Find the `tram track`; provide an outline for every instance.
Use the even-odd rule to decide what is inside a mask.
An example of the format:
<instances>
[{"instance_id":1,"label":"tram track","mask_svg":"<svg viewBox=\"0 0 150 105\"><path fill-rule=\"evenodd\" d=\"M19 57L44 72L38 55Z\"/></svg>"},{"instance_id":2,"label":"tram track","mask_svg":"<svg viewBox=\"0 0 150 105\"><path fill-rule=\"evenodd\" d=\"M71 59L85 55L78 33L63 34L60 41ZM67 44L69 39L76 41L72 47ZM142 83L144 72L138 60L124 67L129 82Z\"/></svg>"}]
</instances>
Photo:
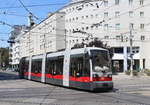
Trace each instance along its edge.
<instances>
[{"instance_id":1,"label":"tram track","mask_svg":"<svg viewBox=\"0 0 150 105\"><path fill-rule=\"evenodd\" d=\"M2 102L7 103L11 103L11 105L21 104L22 105L40 105L42 104L39 102L28 102L20 101L16 100L18 101L14 100L0 100L1 104ZM63 105L65 104L61 104L49 103L44 103L42 105Z\"/></svg>"},{"instance_id":2,"label":"tram track","mask_svg":"<svg viewBox=\"0 0 150 105\"><path fill-rule=\"evenodd\" d=\"M134 104L139 105L150 105L150 100L148 103L147 100L149 100L149 98L144 96L140 96L133 94L121 92L114 92L112 93L108 94L110 93L97 93L94 95L98 96L102 96L107 99L108 98L112 98L118 101L119 103L121 101ZM146 101L144 101L145 99Z\"/></svg>"}]
</instances>

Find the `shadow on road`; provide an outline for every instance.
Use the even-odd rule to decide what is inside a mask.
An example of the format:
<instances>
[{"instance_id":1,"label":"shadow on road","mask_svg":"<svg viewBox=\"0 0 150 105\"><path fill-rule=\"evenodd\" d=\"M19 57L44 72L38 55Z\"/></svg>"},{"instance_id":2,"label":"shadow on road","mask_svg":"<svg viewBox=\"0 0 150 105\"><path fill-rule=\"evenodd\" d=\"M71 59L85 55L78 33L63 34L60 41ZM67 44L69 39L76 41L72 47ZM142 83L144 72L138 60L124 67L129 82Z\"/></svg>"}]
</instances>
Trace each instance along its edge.
<instances>
[{"instance_id":1,"label":"shadow on road","mask_svg":"<svg viewBox=\"0 0 150 105\"><path fill-rule=\"evenodd\" d=\"M12 72L0 71L0 80L14 80L19 79L18 73L16 72Z\"/></svg>"}]
</instances>

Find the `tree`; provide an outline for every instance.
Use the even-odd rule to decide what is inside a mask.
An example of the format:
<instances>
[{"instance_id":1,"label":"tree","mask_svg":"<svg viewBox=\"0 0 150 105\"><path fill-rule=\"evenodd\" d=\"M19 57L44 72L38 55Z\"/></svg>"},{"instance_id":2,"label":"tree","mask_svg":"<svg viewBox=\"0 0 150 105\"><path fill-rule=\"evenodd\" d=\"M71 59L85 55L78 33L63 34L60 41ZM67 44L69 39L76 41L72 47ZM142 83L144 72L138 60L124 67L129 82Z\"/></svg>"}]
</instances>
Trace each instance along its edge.
<instances>
[{"instance_id":1,"label":"tree","mask_svg":"<svg viewBox=\"0 0 150 105\"><path fill-rule=\"evenodd\" d=\"M110 56L112 59L113 55L113 50L108 46L106 45L108 44L103 44L103 42L98 38L96 37L93 39L94 40L88 43L85 43L83 42L79 44L80 43L78 43L74 45L73 49L76 48L83 48L85 44L87 47L94 47L92 46L102 48L109 50Z\"/></svg>"},{"instance_id":2,"label":"tree","mask_svg":"<svg viewBox=\"0 0 150 105\"><path fill-rule=\"evenodd\" d=\"M0 48L0 68L7 68L9 65L9 49L7 48Z\"/></svg>"}]
</instances>

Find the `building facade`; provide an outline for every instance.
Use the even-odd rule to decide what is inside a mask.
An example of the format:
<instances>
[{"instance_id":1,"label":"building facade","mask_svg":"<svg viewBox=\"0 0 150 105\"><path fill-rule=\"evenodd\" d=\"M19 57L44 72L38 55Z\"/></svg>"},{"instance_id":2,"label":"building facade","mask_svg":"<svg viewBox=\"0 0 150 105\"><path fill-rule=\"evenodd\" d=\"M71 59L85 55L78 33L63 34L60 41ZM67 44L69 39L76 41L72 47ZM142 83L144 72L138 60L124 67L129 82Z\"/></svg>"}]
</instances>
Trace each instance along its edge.
<instances>
[{"instance_id":1,"label":"building facade","mask_svg":"<svg viewBox=\"0 0 150 105\"><path fill-rule=\"evenodd\" d=\"M112 59L114 68L115 67L119 67L117 71L122 72L130 69L130 38L132 38L133 42L133 52L132 50L134 62L133 63L134 67L133 68L137 70L148 68L150 68L150 57L148 56L150 40L149 32L150 26L150 20L149 22L150 16L148 10L150 10L150 1L146 0L91 0L91 2L88 1L90 0L71 0L70 3L60 10L60 11L64 11L66 14L65 18L66 24L67 36L69 36L67 42L72 45L77 42L82 40L82 37L86 37L86 34L80 33L74 33L74 31L81 31L92 34L94 36L92 37L97 37L99 38L105 43L112 48L113 48L114 54L113 58ZM75 38L71 37L73 36L77 38Z\"/></svg>"},{"instance_id":2,"label":"building facade","mask_svg":"<svg viewBox=\"0 0 150 105\"><path fill-rule=\"evenodd\" d=\"M11 35L9 39L10 40L9 55L9 63L11 66L12 70L17 70L19 66L20 56L20 44L19 39L23 36L21 35L25 32L24 31L28 30L28 27L24 25L20 26L21 25L16 25L14 26L13 27L13 31L11 31Z\"/></svg>"},{"instance_id":3,"label":"building facade","mask_svg":"<svg viewBox=\"0 0 150 105\"><path fill-rule=\"evenodd\" d=\"M148 55L150 42L150 31L149 33L150 25L150 17L149 13L150 7L150 1L146 0L71 0L70 2L56 12L51 15L46 19L39 24L32 28L29 32L25 33L23 37L20 40L22 49L20 49L21 57L27 56L34 55L42 54L46 52L51 52L59 50L65 48L69 46L73 46L77 43L80 43L88 37L90 36L92 38L97 37L102 40L102 41L113 49L114 55L112 59L114 69L119 72L122 72L126 70L130 69L130 49L131 43L130 39L134 40L133 41L133 49L134 69L138 70L143 69L150 68L150 56Z\"/></svg>"},{"instance_id":4,"label":"building facade","mask_svg":"<svg viewBox=\"0 0 150 105\"><path fill-rule=\"evenodd\" d=\"M30 56L38 55L43 54L47 52L52 52L66 48L65 47L65 13L63 12L57 12L59 13L52 14L39 24L32 27L30 30L23 34L23 35L20 39L20 53L21 57Z\"/></svg>"}]
</instances>

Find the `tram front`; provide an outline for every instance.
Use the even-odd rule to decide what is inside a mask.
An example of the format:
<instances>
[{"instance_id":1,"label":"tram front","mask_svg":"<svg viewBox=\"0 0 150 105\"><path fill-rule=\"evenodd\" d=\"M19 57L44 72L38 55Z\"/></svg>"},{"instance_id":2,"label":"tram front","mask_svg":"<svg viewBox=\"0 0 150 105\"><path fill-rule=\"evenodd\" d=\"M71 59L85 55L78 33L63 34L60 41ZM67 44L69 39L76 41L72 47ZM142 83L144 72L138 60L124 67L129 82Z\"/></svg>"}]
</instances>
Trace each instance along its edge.
<instances>
[{"instance_id":1,"label":"tram front","mask_svg":"<svg viewBox=\"0 0 150 105\"><path fill-rule=\"evenodd\" d=\"M91 70L91 76L92 82L91 89L94 90L107 89L111 90L113 89L112 74L111 66L111 62L109 54L110 53L106 50L98 49L100 50L96 49L92 49L90 50L90 54Z\"/></svg>"}]
</instances>

